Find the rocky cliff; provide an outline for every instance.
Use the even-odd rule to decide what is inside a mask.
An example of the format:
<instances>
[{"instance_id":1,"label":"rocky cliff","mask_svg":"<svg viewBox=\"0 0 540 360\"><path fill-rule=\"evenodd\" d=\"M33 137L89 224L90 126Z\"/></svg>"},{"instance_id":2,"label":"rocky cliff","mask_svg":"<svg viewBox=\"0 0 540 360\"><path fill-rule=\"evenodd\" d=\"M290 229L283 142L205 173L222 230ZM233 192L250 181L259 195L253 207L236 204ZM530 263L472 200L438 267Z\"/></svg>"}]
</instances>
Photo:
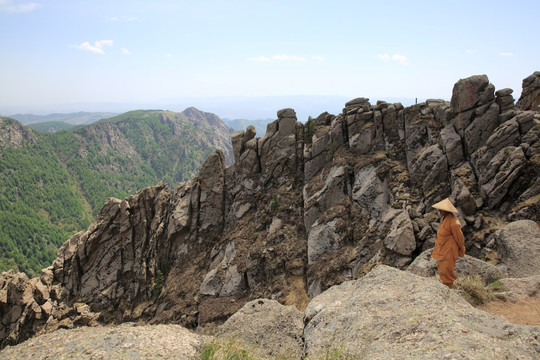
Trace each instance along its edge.
<instances>
[{"instance_id":1,"label":"rocky cliff","mask_svg":"<svg viewBox=\"0 0 540 360\"><path fill-rule=\"evenodd\" d=\"M309 127L298 122L293 109L280 110L263 137L257 137L253 128L233 133L234 166L226 167L224 155L219 150L207 158L197 177L170 190L164 183L142 190L125 200L109 199L90 228L73 236L62 246L52 266L44 270L41 278L29 280L20 274L4 273L0 281L1 331L2 346L16 343L38 333L79 324L121 322L140 320L152 323L175 322L192 328L226 320L251 299L268 298L304 309L312 297L339 283L361 277L379 263L403 269L434 243L438 217L430 205L449 196L460 210L460 218L466 238L467 254L479 261L494 254L502 260L509 256L502 244L493 242L496 231L508 222L523 219L540 221L540 112L516 107L510 89L497 90L484 74L456 82L450 103L435 99L409 107L361 98L348 102L340 115L321 114ZM524 81L524 93L534 97L536 81Z\"/></svg>"}]
</instances>

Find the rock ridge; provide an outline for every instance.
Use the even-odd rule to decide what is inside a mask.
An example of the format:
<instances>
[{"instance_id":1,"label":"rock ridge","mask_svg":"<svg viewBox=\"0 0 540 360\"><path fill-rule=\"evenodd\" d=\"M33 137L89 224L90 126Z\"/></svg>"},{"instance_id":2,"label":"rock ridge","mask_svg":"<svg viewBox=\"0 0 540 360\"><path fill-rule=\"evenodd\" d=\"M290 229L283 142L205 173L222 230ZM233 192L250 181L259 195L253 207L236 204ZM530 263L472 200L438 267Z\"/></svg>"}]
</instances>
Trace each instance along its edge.
<instances>
[{"instance_id":1,"label":"rock ridge","mask_svg":"<svg viewBox=\"0 0 540 360\"><path fill-rule=\"evenodd\" d=\"M227 168L222 151L216 151L207 158L196 177L171 189L163 183L142 190L125 200L109 199L90 228L73 236L62 246L54 263L37 282L3 274L0 281L1 346L16 344L35 334L82 323L116 323L134 321L154 323L175 322L193 329L223 322L249 301L265 297L303 310L313 298L335 285L364 276L378 263L404 269L433 245L439 217L430 205L448 196L458 206L469 256L483 260L494 248L488 245L497 230L510 221L524 220L539 221L540 113L515 106L507 88L497 92L484 74L460 80L454 87L450 103L435 98L409 107L379 101L373 106L366 97L349 101L340 115L323 114L314 120L314 130L299 122L293 109L281 109L261 139L251 127L231 135L235 164ZM501 261L513 261L510 254L500 243ZM48 313L43 308L44 292L52 293ZM501 266L503 275L513 275Z\"/></svg>"}]
</instances>

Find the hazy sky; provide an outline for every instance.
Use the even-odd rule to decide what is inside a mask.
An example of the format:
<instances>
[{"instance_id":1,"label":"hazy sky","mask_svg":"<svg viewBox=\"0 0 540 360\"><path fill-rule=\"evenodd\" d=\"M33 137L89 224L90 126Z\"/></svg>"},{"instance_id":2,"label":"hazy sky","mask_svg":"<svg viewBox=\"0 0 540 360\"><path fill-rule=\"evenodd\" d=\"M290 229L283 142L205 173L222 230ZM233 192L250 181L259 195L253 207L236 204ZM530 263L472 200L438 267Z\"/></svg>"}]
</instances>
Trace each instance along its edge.
<instances>
[{"instance_id":1,"label":"hazy sky","mask_svg":"<svg viewBox=\"0 0 540 360\"><path fill-rule=\"evenodd\" d=\"M0 111L22 112L41 106L71 103L117 102L142 103L170 103L184 98L220 96L329 95L340 95L352 98L363 96L373 100L391 97L450 98L453 85L461 78L485 73L497 89L511 87L516 100L520 96L522 80L540 68L539 24L540 4L539 0L521 1L425 1L255 0L142 1L0 0Z\"/></svg>"}]
</instances>

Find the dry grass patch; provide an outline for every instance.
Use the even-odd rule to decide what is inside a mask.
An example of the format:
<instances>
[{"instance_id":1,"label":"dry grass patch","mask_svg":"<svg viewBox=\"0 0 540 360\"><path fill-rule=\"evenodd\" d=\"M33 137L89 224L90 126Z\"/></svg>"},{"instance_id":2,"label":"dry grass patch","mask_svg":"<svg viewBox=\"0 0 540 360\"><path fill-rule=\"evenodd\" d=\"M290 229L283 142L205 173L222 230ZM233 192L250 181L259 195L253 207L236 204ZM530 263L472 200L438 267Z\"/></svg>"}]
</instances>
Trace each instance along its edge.
<instances>
[{"instance_id":1,"label":"dry grass patch","mask_svg":"<svg viewBox=\"0 0 540 360\"><path fill-rule=\"evenodd\" d=\"M490 284L486 285L479 275L475 275L477 274L459 278L454 283L454 288L461 291L462 296L473 306L478 307L486 304L491 301L495 300L497 298L496 294L499 292L507 291L507 288L498 279Z\"/></svg>"}]
</instances>

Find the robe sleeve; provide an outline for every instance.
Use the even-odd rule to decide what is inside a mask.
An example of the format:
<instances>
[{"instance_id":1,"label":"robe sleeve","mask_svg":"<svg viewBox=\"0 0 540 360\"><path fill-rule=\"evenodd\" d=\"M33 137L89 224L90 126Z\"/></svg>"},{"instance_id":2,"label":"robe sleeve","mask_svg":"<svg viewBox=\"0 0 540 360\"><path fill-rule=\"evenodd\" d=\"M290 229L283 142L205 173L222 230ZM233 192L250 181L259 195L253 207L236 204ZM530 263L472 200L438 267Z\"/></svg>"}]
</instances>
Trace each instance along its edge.
<instances>
[{"instance_id":1,"label":"robe sleeve","mask_svg":"<svg viewBox=\"0 0 540 360\"><path fill-rule=\"evenodd\" d=\"M458 248L458 255L459 257L463 257L465 253L464 238L459 221L457 221L452 224L451 229L454 240L455 241Z\"/></svg>"}]
</instances>

